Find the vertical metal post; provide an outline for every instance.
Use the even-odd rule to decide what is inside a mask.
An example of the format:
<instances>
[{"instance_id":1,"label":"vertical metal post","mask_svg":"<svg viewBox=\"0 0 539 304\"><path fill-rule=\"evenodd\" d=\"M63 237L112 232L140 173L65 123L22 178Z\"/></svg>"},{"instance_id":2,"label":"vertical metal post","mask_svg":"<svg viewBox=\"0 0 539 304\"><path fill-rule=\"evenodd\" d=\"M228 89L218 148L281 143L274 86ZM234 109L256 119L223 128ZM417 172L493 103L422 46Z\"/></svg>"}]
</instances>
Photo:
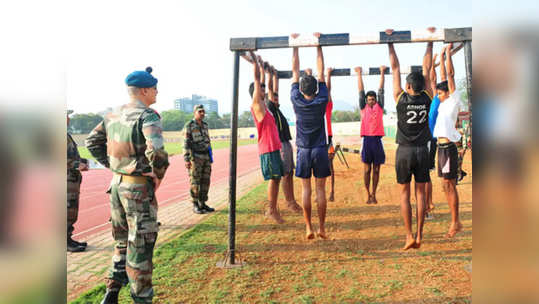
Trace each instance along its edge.
<instances>
[{"instance_id":1,"label":"vertical metal post","mask_svg":"<svg viewBox=\"0 0 539 304\"><path fill-rule=\"evenodd\" d=\"M466 73L466 81L468 98L469 112L469 119L470 117L469 126L469 131L471 135L472 133L472 48L471 41L465 41L464 44L465 65Z\"/></svg>"},{"instance_id":2,"label":"vertical metal post","mask_svg":"<svg viewBox=\"0 0 539 304\"><path fill-rule=\"evenodd\" d=\"M233 88L232 100L231 131L230 162L229 185L229 228L228 232L229 236L229 263L234 266L235 263L235 232L236 210L236 192L237 158L237 145L238 111L239 71L240 52L235 50L234 55Z\"/></svg>"}]
</instances>

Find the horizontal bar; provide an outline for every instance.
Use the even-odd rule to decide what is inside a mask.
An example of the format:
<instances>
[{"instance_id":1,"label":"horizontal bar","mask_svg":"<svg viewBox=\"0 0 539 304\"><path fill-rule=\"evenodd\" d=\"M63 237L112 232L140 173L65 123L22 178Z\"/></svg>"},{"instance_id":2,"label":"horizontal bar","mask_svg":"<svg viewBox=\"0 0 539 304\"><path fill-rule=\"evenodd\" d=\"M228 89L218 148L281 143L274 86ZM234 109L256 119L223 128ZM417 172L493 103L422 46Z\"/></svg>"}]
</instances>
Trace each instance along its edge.
<instances>
[{"instance_id":1,"label":"horizontal bar","mask_svg":"<svg viewBox=\"0 0 539 304\"><path fill-rule=\"evenodd\" d=\"M331 74L331 76L357 76L353 69L347 68L341 69L334 69ZM380 67L371 67L369 68L362 68L362 75L369 76L376 75L380 75ZM401 74L408 74L414 71L422 72L422 66L417 65L413 66L405 67L401 68ZM278 71L278 79L288 79L292 78L292 71ZM385 75L390 75L391 71L389 67L385 71ZM304 70L300 70L300 78L306 75Z\"/></svg>"},{"instance_id":2,"label":"horizontal bar","mask_svg":"<svg viewBox=\"0 0 539 304\"><path fill-rule=\"evenodd\" d=\"M446 42L460 42L472 40L472 27L459 28L437 29L432 33L426 29L420 30L395 31L390 35L386 35L385 31L379 32L374 32L365 34L361 33L357 34L353 33L321 34L319 38L315 37L312 33L304 33L295 38L288 36L262 37L236 38L231 38L230 43L230 51L281 48L302 47L359 45L370 44L400 43L433 42L439 41Z\"/></svg>"}]
</instances>

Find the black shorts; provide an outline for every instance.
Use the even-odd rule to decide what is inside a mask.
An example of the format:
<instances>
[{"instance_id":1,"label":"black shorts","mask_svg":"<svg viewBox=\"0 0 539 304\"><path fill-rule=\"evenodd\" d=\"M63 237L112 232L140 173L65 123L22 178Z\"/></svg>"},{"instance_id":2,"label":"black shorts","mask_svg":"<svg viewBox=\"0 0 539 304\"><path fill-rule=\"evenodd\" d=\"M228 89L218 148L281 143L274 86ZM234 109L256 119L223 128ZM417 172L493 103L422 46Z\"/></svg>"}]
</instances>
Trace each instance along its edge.
<instances>
[{"instance_id":1,"label":"black shorts","mask_svg":"<svg viewBox=\"0 0 539 304\"><path fill-rule=\"evenodd\" d=\"M421 146L411 146L399 145L397 149L395 165L397 178L397 183L402 184L411 183L411 176L414 175L415 182L420 183L424 183L430 181L429 170L429 151L427 145Z\"/></svg>"},{"instance_id":2,"label":"black shorts","mask_svg":"<svg viewBox=\"0 0 539 304\"><path fill-rule=\"evenodd\" d=\"M438 146L438 176L447 179L456 179L458 174L458 152L456 144L452 142L448 143L440 144Z\"/></svg>"}]
</instances>

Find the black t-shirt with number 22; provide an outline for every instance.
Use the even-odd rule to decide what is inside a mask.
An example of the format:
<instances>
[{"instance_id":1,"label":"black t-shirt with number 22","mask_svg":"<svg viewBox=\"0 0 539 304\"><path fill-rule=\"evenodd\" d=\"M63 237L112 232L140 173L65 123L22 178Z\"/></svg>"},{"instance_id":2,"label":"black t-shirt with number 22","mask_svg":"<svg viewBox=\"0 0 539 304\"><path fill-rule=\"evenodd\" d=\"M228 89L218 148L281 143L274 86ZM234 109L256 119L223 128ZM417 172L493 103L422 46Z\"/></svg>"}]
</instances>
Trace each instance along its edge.
<instances>
[{"instance_id":1,"label":"black t-shirt with number 22","mask_svg":"<svg viewBox=\"0 0 539 304\"><path fill-rule=\"evenodd\" d=\"M411 146L419 146L426 145L427 143L432 137L428 124L428 115L432 99L424 90L418 95L410 95L405 92L402 93L398 99L397 108L397 119L398 117L396 142L399 144Z\"/></svg>"}]
</instances>

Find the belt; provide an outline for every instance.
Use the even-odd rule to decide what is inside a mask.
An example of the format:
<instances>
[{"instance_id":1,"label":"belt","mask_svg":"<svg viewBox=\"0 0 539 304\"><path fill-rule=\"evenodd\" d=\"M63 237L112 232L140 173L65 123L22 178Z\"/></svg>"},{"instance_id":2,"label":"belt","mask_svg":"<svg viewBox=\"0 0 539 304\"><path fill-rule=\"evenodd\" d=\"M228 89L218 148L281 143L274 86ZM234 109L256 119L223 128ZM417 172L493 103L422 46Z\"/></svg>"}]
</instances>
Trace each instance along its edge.
<instances>
[{"instance_id":1,"label":"belt","mask_svg":"<svg viewBox=\"0 0 539 304\"><path fill-rule=\"evenodd\" d=\"M148 177L144 176L134 176L115 173L117 175L120 177L121 177L121 181L124 182L132 184L146 184L148 181Z\"/></svg>"},{"instance_id":2,"label":"belt","mask_svg":"<svg viewBox=\"0 0 539 304\"><path fill-rule=\"evenodd\" d=\"M445 142L447 143L442 143L440 144L439 142L438 147L443 149L445 148L448 148L454 146L456 147L456 144L452 142Z\"/></svg>"}]
</instances>

